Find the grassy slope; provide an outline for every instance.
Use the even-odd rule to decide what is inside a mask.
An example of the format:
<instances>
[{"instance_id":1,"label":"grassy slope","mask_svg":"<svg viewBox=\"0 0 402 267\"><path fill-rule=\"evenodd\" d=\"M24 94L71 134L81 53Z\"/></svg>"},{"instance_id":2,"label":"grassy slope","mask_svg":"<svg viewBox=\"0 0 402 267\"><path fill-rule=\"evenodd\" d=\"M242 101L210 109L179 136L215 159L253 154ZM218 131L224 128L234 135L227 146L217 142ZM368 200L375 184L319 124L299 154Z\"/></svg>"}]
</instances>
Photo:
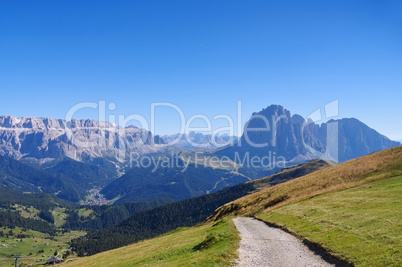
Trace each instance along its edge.
<instances>
[{"instance_id":1,"label":"grassy slope","mask_svg":"<svg viewBox=\"0 0 402 267\"><path fill-rule=\"evenodd\" d=\"M208 220L212 221L230 215L241 215L256 216L268 222L280 225L302 237L321 245L334 255L344 257L356 265L369 266L402 266L402 206L401 202L402 190L402 147L397 147L379 152L346 162L264 190L244 197L225 205L216 211Z\"/></svg>"},{"instance_id":2,"label":"grassy slope","mask_svg":"<svg viewBox=\"0 0 402 267\"><path fill-rule=\"evenodd\" d=\"M266 213L262 213L258 215L260 219L282 225L307 239L323 245L327 249L337 256L344 257L357 265L370 266L402 266L402 176L395 177L370 183L350 189L322 195L306 200L279 208Z\"/></svg>"},{"instance_id":3,"label":"grassy slope","mask_svg":"<svg viewBox=\"0 0 402 267\"><path fill-rule=\"evenodd\" d=\"M181 228L159 237L140 242L121 248L100 253L93 256L82 258L66 263L69 266L163 266L229 266L231 261L236 258L236 251L238 247L239 238L230 217L213 223L208 223L189 228Z\"/></svg>"},{"instance_id":4,"label":"grassy slope","mask_svg":"<svg viewBox=\"0 0 402 267\"><path fill-rule=\"evenodd\" d=\"M55 223L53 224L57 227L63 227L61 226L65 223L67 216L68 218L68 214L65 213L66 209L67 208L60 208L56 207L58 208L54 208L51 212L54 218Z\"/></svg>"},{"instance_id":5,"label":"grassy slope","mask_svg":"<svg viewBox=\"0 0 402 267\"><path fill-rule=\"evenodd\" d=\"M18 204L14 204L13 207L21 216L25 218L29 218L39 220L41 220L38 215L40 212L39 210L31 206L31 207L26 206ZM60 227L65 223L66 219L69 215L65 213L66 209L67 208L61 208L57 207L49 211L53 214L54 220L54 224L56 227ZM89 212L89 215L92 211L93 210L89 210L85 212L81 212L81 210L85 210L86 209L82 209L78 210L84 215L80 215L83 216ZM1 208L0 209L6 210L7 209Z\"/></svg>"},{"instance_id":6,"label":"grassy slope","mask_svg":"<svg viewBox=\"0 0 402 267\"><path fill-rule=\"evenodd\" d=\"M211 221L221 218L229 214L236 215L247 215L252 216L263 211L268 211L290 203L294 203L303 200L322 194L354 187L375 181L397 176L402 174L402 146L375 153L359 158L348 161L338 165L329 167L272 187L264 189L258 192L238 199L219 208L215 212L209 219Z\"/></svg>"}]
</instances>

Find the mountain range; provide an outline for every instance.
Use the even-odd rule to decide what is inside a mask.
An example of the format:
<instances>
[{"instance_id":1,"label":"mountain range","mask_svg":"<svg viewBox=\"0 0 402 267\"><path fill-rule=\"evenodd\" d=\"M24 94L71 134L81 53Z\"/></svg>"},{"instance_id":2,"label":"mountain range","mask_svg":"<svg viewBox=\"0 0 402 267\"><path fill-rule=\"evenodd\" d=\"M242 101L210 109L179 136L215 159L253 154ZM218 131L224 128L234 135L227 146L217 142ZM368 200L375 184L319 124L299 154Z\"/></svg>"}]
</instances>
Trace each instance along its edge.
<instances>
[{"instance_id":1,"label":"mountain range","mask_svg":"<svg viewBox=\"0 0 402 267\"><path fill-rule=\"evenodd\" d=\"M92 162L98 158L106 159L117 165L126 159L127 155L132 152L149 153L158 151L158 146L162 141L159 136L154 136L148 131L131 126L122 128L108 122L102 122L90 119L84 120L78 120L74 119L69 121L59 119L27 117L17 118L10 116L0 116L0 154L27 162L34 162L38 164L43 164L53 160L68 157L77 161L88 162Z\"/></svg>"},{"instance_id":2,"label":"mountain range","mask_svg":"<svg viewBox=\"0 0 402 267\"><path fill-rule=\"evenodd\" d=\"M61 198L76 201L84 198L88 190L95 188L99 190L109 199L113 199L118 203L164 199L168 201L178 200L215 192L225 187L272 174L284 168L318 158L338 162L342 162L388 148L398 146L399 142L392 141L353 117L330 121L321 124L317 124L289 111L280 105L272 105L259 112L253 114L245 125L243 135L239 138L223 135L216 136L213 143L211 135L192 132L182 137L177 144L169 144L179 135L163 136L154 135L149 131L130 126L124 128L111 123L92 120L74 120L69 121L47 118L0 116L0 167L0 182L20 192L45 192L55 194ZM151 165L144 168L137 168L130 165L133 152L141 158L159 158L164 157L184 164L172 166L166 169ZM219 161L225 160L230 163L226 166L216 166L208 161L215 158ZM222 148L214 144L228 144Z\"/></svg>"},{"instance_id":3,"label":"mountain range","mask_svg":"<svg viewBox=\"0 0 402 267\"><path fill-rule=\"evenodd\" d=\"M392 140L372 129L360 121L354 118L346 118L338 120L330 120L320 125L311 121L307 121L301 116L297 114L293 115L286 109L279 105L272 105L259 112L253 114L247 123L244 129L244 133L237 143L216 152L216 155L227 156L239 164L243 162L245 158L259 157L260 158L270 156L270 166L262 166L262 170L268 171L281 163L277 160L285 161L288 164L294 164L317 158L342 162L391 147L399 146L401 143Z\"/></svg>"},{"instance_id":4,"label":"mountain range","mask_svg":"<svg viewBox=\"0 0 402 267\"><path fill-rule=\"evenodd\" d=\"M188 149L200 148L211 149L215 149L230 145L232 145L238 141L238 137L234 136L230 136L226 134L212 136L211 134L197 133L193 131L191 133L180 135L181 134L165 135L161 137L163 141L168 144L172 144L178 147Z\"/></svg>"}]
</instances>

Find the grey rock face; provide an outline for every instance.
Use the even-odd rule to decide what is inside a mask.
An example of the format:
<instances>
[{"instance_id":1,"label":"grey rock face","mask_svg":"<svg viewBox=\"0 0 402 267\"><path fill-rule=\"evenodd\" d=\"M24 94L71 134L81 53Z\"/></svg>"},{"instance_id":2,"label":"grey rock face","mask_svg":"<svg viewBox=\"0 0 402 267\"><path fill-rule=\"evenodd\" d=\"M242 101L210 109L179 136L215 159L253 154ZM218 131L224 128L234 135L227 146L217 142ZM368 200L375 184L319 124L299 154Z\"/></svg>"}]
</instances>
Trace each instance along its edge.
<instances>
[{"instance_id":1,"label":"grey rock face","mask_svg":"<svg viewBox=\"0 0 402 267\"><path fill-rule=\"evenodd\" d=\"M320 125L313 123L306 123L303 117L297 114L293 115L281 105L272 105L253 115L251 119L247 122L243 136L239 139L225 135L216 136L213 143L211 135L192 132L181 137L175 146L188 149L197 148L219 149L220 145L225 146L215 153L219 155L226 156L232 159L244 159L245 155L263 157L268 155L277 159L282 156L287 162L296 163L304 162L313 158L334 159L341 162L387 148L400 145L399 142L392 141L356 119L350 119L332 120ZM131 126L124 128L105 122L93 120L75 120L67 121L58 119L29 117L17 118L10 116L0 116L0 155L31 161L41 164L55 159L68 157L78 161L88 162L98 158L105 158L117 164L125 164L129 159L130 153L135 152L141 154L158 153L167 149L165 145L178 138L178 134L163 137L153 136L151 132ZM331 154L329 147L336 150L336 154ZM335 128L337 133L332 134Z\"/></svg>"},{"instance_id":2,"label":"grey rock face","mask_svg":"<svg viewBox=\"0 0 402 267\"><path fill-rule=\"evenodd\" d=\"M252 156L263 157L269 155L275 155L276 158L283 157L287 162L300 163L317 157L324 159L342 162L368 154L377 151L392 147L399 146L399 142L392 141L358 120L353 118L337 120L331 120L326 123L319 125L312 122L307 122L299 115L291 115L290 112L280 105L272 105L258 113L254 113L251 118L245 126L243 135L240 139L237 144L216 152L217 154L227 156L235 160L237 155L241 160L248 153Z\"/></svg>"},{"instance_id":3,"label":"grey rock face","mask_svg":"<svg viewBox=\"0 0 402 267\"><path fill-rule=\"evenodd\" d=\"M67 121L58 119L26 117L20 118L15 118L11 116L0 116L0 154L11 157L15 159L35 159L39 161L45 161L48 159L67 157L80 161L84 161L102 157L107 157L112 159L117 162L123 162L128 155L132 152L146 153L157 152L162 141L158 136L155 137L148 131L134 127L120 128L107 122L102 122L94 120L75 120Z\"/></svg>"}]
</instances>

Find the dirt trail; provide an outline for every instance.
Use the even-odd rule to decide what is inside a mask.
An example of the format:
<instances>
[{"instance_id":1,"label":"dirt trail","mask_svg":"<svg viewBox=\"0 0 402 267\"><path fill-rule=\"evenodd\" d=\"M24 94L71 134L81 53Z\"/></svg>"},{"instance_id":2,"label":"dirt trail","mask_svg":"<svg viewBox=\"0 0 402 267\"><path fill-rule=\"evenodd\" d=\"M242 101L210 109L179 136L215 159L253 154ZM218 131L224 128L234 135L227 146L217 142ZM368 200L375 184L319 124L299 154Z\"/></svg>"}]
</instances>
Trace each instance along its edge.
<instances>
[{"instance_id":1,"label":"dirt trail","mask_svg":"<svg viewBox=\"0 0 402 267\"><path fill-rule=\"evenodd\" d=\"M277 228L271 227L262 222L252 218L239 218L232 219L240 233L241 239L239 253L238 266L252 267L253 266L290 266L294 267L299 266L336 266L327 262L313 252L298 239L292 235Z\"/></svg>"}]
</instances>

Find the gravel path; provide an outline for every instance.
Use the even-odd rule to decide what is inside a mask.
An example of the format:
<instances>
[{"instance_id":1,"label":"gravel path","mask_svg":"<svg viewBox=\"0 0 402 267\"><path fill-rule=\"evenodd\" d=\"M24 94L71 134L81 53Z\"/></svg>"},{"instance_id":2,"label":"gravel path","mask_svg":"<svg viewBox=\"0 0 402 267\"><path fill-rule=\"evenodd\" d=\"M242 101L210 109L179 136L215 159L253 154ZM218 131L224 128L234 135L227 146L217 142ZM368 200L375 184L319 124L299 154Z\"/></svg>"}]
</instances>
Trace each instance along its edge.
<instances>
[{"instance_id":1,"label":"gravel path","mask_svg":"<svg viewBox=\"0 0 402 267\"><path fill-rule=\"evenodd\" d=\"M334 266L325 261L313 252L298 239L292 235L277 228L270 227L262 222L252 218L238 218L232 219L240 234L241 238L239 253L238 266L252 267L253 266L290 266L294 267L299 266Z\"/></svg>"}]
</instances>

